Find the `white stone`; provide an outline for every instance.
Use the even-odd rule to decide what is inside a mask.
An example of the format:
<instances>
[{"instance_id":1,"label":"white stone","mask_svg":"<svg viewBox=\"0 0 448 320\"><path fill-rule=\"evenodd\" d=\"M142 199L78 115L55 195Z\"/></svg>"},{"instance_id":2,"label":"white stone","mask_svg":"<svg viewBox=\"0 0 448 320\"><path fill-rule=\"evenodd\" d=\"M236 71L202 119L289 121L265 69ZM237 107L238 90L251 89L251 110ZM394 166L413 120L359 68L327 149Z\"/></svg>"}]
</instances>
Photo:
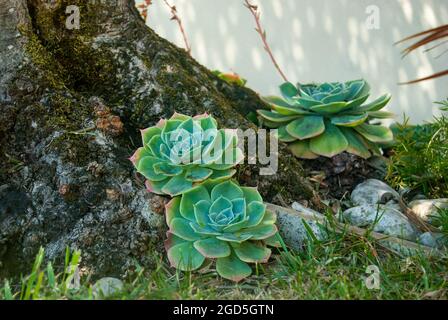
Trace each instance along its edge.
<instances>
[{"instance_id":1,"label":"white stone","mask_svg":"<svg viewBox=\"0 0 448 320\"><path fill-rule=\"evenodd\" d=\"M416 200L409 203L409 208L418 216L422 219L426 221L430 221L432 216L438 216L438 209L443 209L448 208L448 198L441 198L443 199L420 200Z\"/></svg>"},{"instance_id":2,"label":"white stone","mask_svg":"<svg viewBox=\"0 0 448 320\"><path fill-rule=\"evenodd\" d=\"M373 179L369 179L364 182L358 185L353 191L351 195L351 200L355 206L365 205L369 205L384 204L392 200L398 200L399 196L398 192L397 192L385 183L379 180Z\"/></svg>"},{"instance_id":3,"label":"white stone","mask_svg":"<svg viewBox=\"0 0 448 320\"><path fill-rule=\"evenodd\" d=\"M422 244L423 245L435 248L440 248L447 244L447 240L444 236L444 235L439 233L437 234L429 232L425 232L418 237L417 242Z\"/></svg>"},{"instance_id":4,"label":"white stone","mask_svg":"<svg viewBox=\"0 0 448 320\"><path fill-rule=\"evenodd\" d=\"M418 233L406 216L398 210L398 207L394 206L393 207L382 205L364 205L351 208L343 212L344 219L352 225L360 227L373 227L373 231L408 240L413 241L417 238Z\"/></svg>"},{"instance_id":5,"label":"white stone","mask_svg":"<svg viewBox=\"0 0 448 320\"><path fill-rule=\"evenodd\" d=\"M297 251L302 251L307 241L313 238L309 233L303 222L304 220L301 216L292 214L287 212L278 212L277 217L277 224L279 228L279 232L286 244L293 249ZM308 220L306 222L310 228L315 238L319 240L324 240L327 236L325 229L325 227L314 221ZM319 215L319 213L312 211L315 213L312 215Z\"/></svg>"},{"instance_id":6,"label":"white stone","mask_svg":"<svg viewBox=\"0 0 448 320\"><path fill-rule=\"evenodd\" d=\"M106 278L102 278L95 283L93 287L92 293L95 299L105 299L111 297L120 292L123 290L123 282L120 280L115 278L109 277L104 277Z\"/></svg>"}]
</instances>

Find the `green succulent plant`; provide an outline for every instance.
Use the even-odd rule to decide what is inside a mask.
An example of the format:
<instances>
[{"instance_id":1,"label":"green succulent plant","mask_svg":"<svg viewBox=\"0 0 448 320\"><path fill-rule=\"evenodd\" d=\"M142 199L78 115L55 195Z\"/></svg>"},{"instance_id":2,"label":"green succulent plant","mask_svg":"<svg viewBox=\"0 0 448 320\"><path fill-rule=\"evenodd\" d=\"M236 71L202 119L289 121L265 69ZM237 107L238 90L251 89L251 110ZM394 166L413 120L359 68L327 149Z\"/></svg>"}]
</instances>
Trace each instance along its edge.
<instances>
[{"instance_id":1,"label":"green succulent plant","mask_svg":"<svg viewBox=\"0 0 448 320\"><path fill-rule=\"evenodd\" d=\"M180 197L173 198L166 206L166 220L169 227L168 236L165 245L171 265L176 268L183 271L191 271L207 267L216 259L216 271L224 278L238 282L251 274L252 270L248 263L262 263L267 261L272 253L265 245L277 245L276 236L277 236L276 215L267 211L261 196L255 188L239 186L236 182L228 181L216 183L207 182L192 189L185 193Z\"/></svg>"},{"instance_id":2,"label":"green succulent plant","mask_svg":"<svg viewBox=\"0 0 448 320\"><path fill-rule=\"evenodd\" d=\"M217 121L209 115L205 114L193 117L176 113L168 120L163 119L157 125L141 131L143 147L139 148L130 159L139 173L145 177L148 191L164 195L176 196L189 190L207 179L227 179L232 177L236 171L234 168L243 158L242 150L237 146L237 136L235 131L231 130L217 129Z\"/></svg>"},{"instance_id":3,"label":"green succulent plant","mask_svg":"<svg viewBox=\"0 0 448 320\"><path fill-rule=\"evenodd\" d=\"M356 80L343 83L329 83L300 85L296 86L288 82L280 86L283 98L272 96L264 98L270 105L272 110L258 110L259 115L265 126L278 129L279 140L288 143L293 154L300 158L314 159L320 156L332 157L345 151L367 159L373 154L381 154L378 143L387 143L393 140L393 135L390 129L386 127L370 123L371 120L394 117L392 113L381 111L390 100L391 96L386 94L369 103L365 103L369 97L369 86L365 80Z\"/></svg>"}]
</instances>

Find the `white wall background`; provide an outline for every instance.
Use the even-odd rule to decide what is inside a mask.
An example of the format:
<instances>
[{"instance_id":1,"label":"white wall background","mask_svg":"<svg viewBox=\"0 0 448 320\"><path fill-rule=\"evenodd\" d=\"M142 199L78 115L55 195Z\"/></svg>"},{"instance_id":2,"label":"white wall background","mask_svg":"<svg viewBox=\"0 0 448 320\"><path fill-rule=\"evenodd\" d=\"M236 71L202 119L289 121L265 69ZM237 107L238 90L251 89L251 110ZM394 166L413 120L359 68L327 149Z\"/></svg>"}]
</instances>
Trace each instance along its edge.
<instances>
[{"instance_id":1,"label":"white wall background","mask_svg":"<svg viewBox=\"0 0 448 320\"><path fill-rule=\"evenodd\" d=\"M414 85L400 86L396 83L444 70L448 67L448 54L436 58L439 54L448 48L448 44L428 53L421 50L401 60L400 47L393 46L394 42L406 36L429 28L448 23L448 0L252 0L262 11L262 23L267 32L269 43L279 63L291 82L310 82L339 81L364 78L371 83L373 97L389 91L394 97L388 109L396 113L399 121L405 112L414 124L428 120L439 113L438 108L431 102L443 100L448 97L448 77ZM201 63L212 69L236 72L248 80L248 86L264 95L277 94L277 87L282 81L263 49L260 39L254 30L254 22L250 13L243 5L243 0L168 0L177 7L192 46L192 55ZM162 0L153 0L146 23L163 37L183 47L182 37L176 23L170 20L169 10ZM366 23L369 15L366 11L371 4L379 8L380 26L379 30L369 30Z\"/></svg>"}]
</instances>

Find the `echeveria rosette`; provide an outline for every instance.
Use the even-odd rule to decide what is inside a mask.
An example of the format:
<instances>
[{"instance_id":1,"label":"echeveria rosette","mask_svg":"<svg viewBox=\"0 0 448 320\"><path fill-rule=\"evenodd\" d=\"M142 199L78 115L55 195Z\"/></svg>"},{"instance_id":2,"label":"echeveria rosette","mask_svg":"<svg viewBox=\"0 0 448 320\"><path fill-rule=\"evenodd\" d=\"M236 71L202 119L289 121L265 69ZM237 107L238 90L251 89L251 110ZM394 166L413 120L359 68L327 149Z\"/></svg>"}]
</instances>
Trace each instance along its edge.
<instances>
[{"instance_id":1,"label":"echeveria rosette","mask_svg":"<svg viewBox=\"0 0 448 320\"><path fill-rule=\"evenodd\" d=\"M237 172L234 168L243 158L242 150L238 146L237 136L234 130L218 129L216 120L212 116L205 114L193 117L176 113L168 120L163 119L157 125L141 131L143 143L143 147L139 148L130 159L139 173L145 177L148 191L158 194L176 196L185 192L207 179L214 179L223 180L231 178Z\"/></svg>"},{"instance_id":2,"label":"echeveria rosette","mask_svg":"<svg viewBox=\"0 0 448 320\"><path fill-rule=\"evenodd\" d=\"M387 143L393 140L393 134L389 128L375 124L370 124L371 120L390 118L393 114L380 110L385 107L390 100L391 96L387 94L369 103L365 103L369 97L369 86L365 80L357 80L343 83L330 83L301 85L297 87L290 83L285 83L280 87L283 98L273 96L264 98L270 105L272 110L258 110L264 125L271 128L278 128L279 140L288 143L293 154L300 158L314 159L320 156L332 157L345 151L367 159L373 154L380 154L378 143Z\"/></svg>"},{"instance_id":3,"label":"echeveria rosette","mask_svg":"<svg viewBox=\"0 0 448 320\"><path fill-rule=\"evenodd\" d=\"M166 207L166 220L169 227L168 238L165 243L169 260L172 266L183 271L193 271L209 265L211 261L216 260L216 271L224 278L238 282L253 273L249 263L265 263L269 258L272 252L265 245L276 245L277 228L275 224L277 218L274 214L266 210L266 206L256 188L242 187L232 180L218 183L205 183L194 188L182 195L171 200Z\"/></svg>"}]
</instances>

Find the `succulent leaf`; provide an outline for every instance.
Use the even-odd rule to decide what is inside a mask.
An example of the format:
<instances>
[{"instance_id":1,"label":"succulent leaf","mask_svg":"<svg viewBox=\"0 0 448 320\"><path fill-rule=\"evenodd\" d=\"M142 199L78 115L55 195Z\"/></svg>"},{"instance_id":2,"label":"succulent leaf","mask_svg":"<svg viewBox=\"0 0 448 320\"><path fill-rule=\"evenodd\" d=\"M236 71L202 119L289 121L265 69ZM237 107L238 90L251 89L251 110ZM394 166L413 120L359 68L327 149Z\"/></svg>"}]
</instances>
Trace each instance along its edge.
<instances>
[{"instance_id":1,"label":"succulent leaf","mask_svg":"<svg viewBox=\"0 0 448 320\"><path fill-rule=\"evenodd\" d=\"M252 238L252 234L248 233L242 234L228 233L224 233L216 237L219 239L228 242L242 243Z\"/></svg>"},{"instance_id":2,"label":"succulent leaf","mask_svg":"<svg viewBox=\"0 0 448 320\"><path fill-rule=\"evenodd\" d=\"M142 130L141 129L141 133L143 144L143 145L147 145L151 139L152 138L157 135L159 135L160 137L161 129L157 127L152 127Z\"/></svg>"},{"instance_id":3,"label":"succulent leaf","mask_svg":"<svg viewBox=\"0 0 448 320\"><path fill-rule=\"evenodd\" d=\"M325 132L321 135L310 140L310 149L313 153L324 156L328 157L332 157L346 150L348 145L348 141L339 129L335 126L330 123L326 123L326 128Z\"/></svg>"},{"instance_id":4,"label":"succulent leaf","mask_svg":"<svg viewBox=\"0 0 448 320\"><path fill-rule=\"evenodd\" d=\"M309 117L304 117L293 121L286 126L286 131L292 136L298 139L303 140L317 136L323 133L325 130L324 120L322 116L307 116Z\"/></svg>"},{"instance_id":5,"label":"succulent leaf","mask_svg":"<svg viewBox=\"0 0 448 320\"><path fill-rule=\"evenodd\" d=\"M391 95L389 94L385 94L379 98L367 104L360 107L359 110L360 111L378 111L385 107L391 99Z\"/></svg>"},{"instance_id":6,"label":"succulent leaf","mask_svg":"<svg viewBox=\"0 0 448 320\"><path fill-rule=\"evenodd\" d=\"M368 111L367 113L369 117L379 119L387 119L395 117L395 114L391 112L383 111Z\"/></svg>"},{"instance_id":7,"label":"succulent leaf","mask_svg":"<svg viewBox=\"0 0 448 320\"><path fill-rule=\"evenodd\" d=\"M234 250L237 257L241 260L248 263L265 263L268 261L271 254L271 250L262 245L259 245L251 241L248 241L238 245L233 245Z\"/></svg>"},{"instance_id":8,"label":"succulent leaf","mask_svg":"<svg viewBox=\"0 0 448 320\"><path fill-rule=\"evenodd\" d=\"M170 232L175 235L185 240L192 241L193 241L201 239L201 236L194 231L190 224L190 222L184 219L180 218L175 218L171 221L170 228Z\"/></svg>"},{"instance_id":9,"label":"succulent leaf","mask_svg":"<svg viewBox=\"0 0 448 320\"><path fill-rule=\"evenodd\" d=\"M203 185L199 185L184 194L181 199L180 204L180 212L183 217L191 221L195 221L194 209L195 205L202 201L206 201L210 202L211 199L207 190Z\"/></svg>"},{"instance_id":10,"label":"succulent leaf","mask_svg":"<svg viewBox=\"0 0 448 320\"><path fill-rule=\"evenodd\" d=\"M294 137L289 134L286 128L286 126L282 126L278 128L278 139L283 142L292 142L296 140L297 138Z\"/></svg>"},{"instance_id":11,"label":"succulent leaf","mask_svg":"<svg viewBox=\"0 0 448 320\"><path fill-rule=\"evenodd\" d=\"M282 245L280 240L280 236L279 234L275 234L275 235L270 237L263 240L268 246L278 248L282 247Z\"/></svg>"},{"instance_id":12,"label":"succulent leaf","mask_svg":"<svg viewBox=\"0 0 448 320\"><path fill-rule=\"evenodd\" d=\"M373 125L363 124L354 129L368 140L372 142L376 142L378 143L391 141L393 138L393 134L391 130L389 128L377 125Z\"/></svg>"},{"instance_id":13,"label":"succulent leaf","mask_svg":"<svg viewBox=\"0 0 448 320\"><path fill-rule=\"evenodd\" d=\"M298 140L288 145L290 150L296 157L304 159L315 159L319 157L320 156L311 151L309 144L310 144L310 140L306 140L302 141Z\"/></svg>"},{"instance_id":14,"label":"succulent leaf","mask_svg":"<svg viewBox=\"0 0 448 320\"><path fill-rule=\"evenodd\" d=\"M248 227L252 227L257 225L262 221L264 216L266 212L266 205L261 202L255 201L254 201L249 204L247 208L248 216L249 219L246 226Z\"/></svg>"},{"instance_id":15,"label":"succulent leaf","mask_svg":"<svg viewBox=\"0 0 448 320\"><path fill-rule=\"evenodd\" d=\"M233 253L227 257L223 258L218 258L216 264L216 269L219 275L224 278L236 282L238 282L251 275L252 270L248 264L242 261Z\"/></svg>"},{"instance_id":16,"label":"succulent leaf","mask_svg":"<svg viewBox=\"0 0 448 320\"><path fill-rule=\"evenodd\" d=\"M283 122L287 122L296 119L301 116L297 115L287 116L277 113L265 110L258 110L257 112L265 119L266 119L272 122L278 122L282 123Z\"/></svg>"},{"instance_id":17,"label":"succulent leaf","mask_svg":"<svg viewBox=\"0 0 448 320\"><path fill-rule=\"evenodd\" d=\"M363 123L367 120L369 114L365 113L360 113L362 114L349 114L332 117L331 121L334 125L348 127L355 127Z\"/></svg>"},{"instance_id":18,"label":"succulent leaf","mask_svg":"<svg viewBox=\"0 0 448 320\"><path fill-rule=\"evenodd\" d=\"M313 114L308 111L298 107L289 106L289 107L275 105L271 105L272 109L278 113L285 116L291 116Z\"/></svg>"},{"instance_id":19,"label":"succulent leaf","mask_svg":"<svg viewBox=\"0 0 448 320\"><path fill-rule=\"evenodd\" d=\"M213 170L209 168L197 167L192 167L187 170L185 174L185 178L189 181L194 182L198 182L206 180L209 177L213 174ZM217 166L213 167L216 168L216 167Z\"/></svg>"},{"instance_id":20,"label":"succulent leaf","mask_svg":"<svg viewBox=\"0 0 448 320\"><path fill-rule=\"evenodd\" d=\"M162 189L169 180L169 178L168 178L162 181L154 181L146 180L145 185L148 192L157 194L162 195L166 194L162 191Z\"/></svg>"},{"instance_id":21,"label":"succulent leaf","mask_svg":"<svg viewBox=\"0 0 448 320\"><path fill-rule=\"evenodd\" d=\"M254 240L263 240L272 236L276 234L278 231L277 227L274 225L258 225L258 226L246 229L235 235L241 238L244 238L250 235L249 239Z\"/></svg>"},{"instance_id":22,"label":"succulent leaf","mask_svg":"<svg viewBox=\"0 0 448 320\"><path fill-rule=\"evenodd\" d=\"M262 97L262 100L271 105L275 105L285 107L293 107L289 103L282 98L277 96L265 96L267 97Z\"/></svg>"},{"instance_id":23,"label":"succulent leaf","mask_svg":"<svg viewBox=\"0 0 448 320\"><path fill-rule=\"evenodd\" d=\"M161 191L165 194L172 196L176 196L187 190L192 188L192 182L188 180L183 176L181 175L177 175L179 176L174 176L162 187Z\"/></svg>"},{"instance_id":24,"label":"succulent leaf","mask_svg":"<svg viewBox=\"0 0 448 320\"><path fill-rule=\"evenodd\" d=\"M340 130L342 131L348 143L347 151L351 153L359 156L365 159L368 159L371 155L368 146L365 142L364 138L354 131L347 128L341 128Z\"/></svg>"},{"instance_id":25,"label":"succulent leaf","mask_svg":"<svg viewBox=\"0 0 448 320\"><path fill-rule=\"evenodd\" d=\"M229 256L231 253L230 247L227 242L213 238L209 238L207 239L199 240L194 243L194 247L206 258L221 258Z\"/></svg>"},{"instance_id":26,"label":"succulent leaf","mask_svg":"<svg viewBox=\"0 0 448 320\"><path fill-rule=\"evenodd\" d=\"M165 205L165 215L166 221L168 226L170 226L173 219L176 218L180 218L182 217L180 213L180 206L181 198L177 197L172 199L169 203Z\"/></svg>"},{"instance_id":27,"label":"succulent leaf","mask_svg":"<svg viewBox=\"0 0 448 320\"><path fill-rule=\"evenodd\" d=\"M335 114L345 109L347 109L347 103L345 102L331 102L333 103L326 104L322 104L314 106L310 108L311 110L320 114L327 114L327 115L331 114Z\"/></svg>"},{"instance_id":28,"label":"succulent leaf","mask_svg":"<svg viewBox=\"0 0 448 320\"><path fill-rule=\"evenodd\" d=\"M168 258L172 266L182 271L191 271L199 269L205 260L205 257L194 247L192 242L186 242L184 243L178 244L172 247L168 251Z\"/></svg>"},{"instance_id":29,"label":"succulent leaf","mask_svg":"<svg viewBox=\"0 0 448 320\"><path fill-rule=\"evenodd\" d=\"M211 202L206 200L201 200L192 206L194 206L194 211L195 221L201 226L205 226L210 223L209 214L210 209L211 205ZM179 200L179 208L180 206L180 198Z\"/></svg>"},{"instance_id":30,"label":"succulent leaf","mask_svg":"<svg viewBox=\"0 0 448 320\"><path fill-rule=\"evenodd\" d=\"M138 166L137 168L142 175L149 180L156 181L161 181L167 179L168 177L162 174L159 174L155 172L155 168L154 167L156 164L161 162L160 159L150 156L146 156L139 161L137 165Z\"/></svg>"},{"instance_id":31,"label":"succulent leaf","mask_svg":"<svg viewBox=\"0 0 448 320\"><path fill-rule=\"evenodd\" d=\"M218 185L214 188L213 189L211 193L211 197L212 201L215 201L221 197L224 197L230 200L239 199L243 198L244 194L240 187L235 183L231 181L227 181Z\"/></svg>"},{"instance_id":32,"label":"succulent leaf","mask_svg":"<svg viewBox=\"0 0 448 320\"><path fill-rule=\"evenodd\" d=\"M263 200L261 196L258 192L256 188L252 187L241 187L241 189L243 192L245 200L247 205L253 202L253 201L262 202L263 202Z\"/></svg>"},{"instance_id":33,"label":"succulent leaf","mask_svg":"<svg viewBox=\"0 0 448 320\"><path fill-rule=\"evenodd\" d=\"M289 82L286 82L280 86L280 90L282 94L285 99L291 99L299 94L299 92L295 85Z\"/></svg>"}]
</instances>

